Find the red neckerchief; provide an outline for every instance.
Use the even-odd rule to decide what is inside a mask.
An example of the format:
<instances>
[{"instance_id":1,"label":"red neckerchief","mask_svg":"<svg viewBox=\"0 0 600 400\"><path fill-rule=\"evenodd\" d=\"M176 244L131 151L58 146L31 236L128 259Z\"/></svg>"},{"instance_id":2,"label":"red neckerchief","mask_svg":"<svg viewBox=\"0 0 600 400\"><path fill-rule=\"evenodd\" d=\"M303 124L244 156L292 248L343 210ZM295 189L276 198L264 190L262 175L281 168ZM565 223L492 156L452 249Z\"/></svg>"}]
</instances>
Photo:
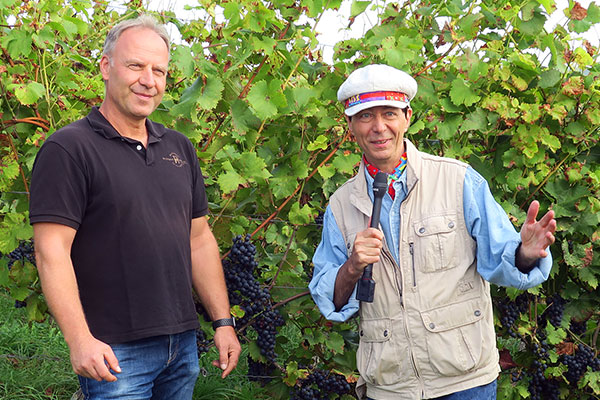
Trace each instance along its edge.
<instances>
[{"instance_id":1,"label":"red neckerchief","mask_svg":"<svg viewBox=\"0 0 600 400\"><path fill-rule=\"evenodd\" d=\"M406 152L404 152L401 158L396 166L393 174L388 174L388 192L392 199L392 201L395 197L395 190L392 184L399 179L403 172L406 166L407 158ZM381 170L369 163L363 153L363 159L366 168L371 177L375 178L376 174Z\"/></svg>"}]
</instances>

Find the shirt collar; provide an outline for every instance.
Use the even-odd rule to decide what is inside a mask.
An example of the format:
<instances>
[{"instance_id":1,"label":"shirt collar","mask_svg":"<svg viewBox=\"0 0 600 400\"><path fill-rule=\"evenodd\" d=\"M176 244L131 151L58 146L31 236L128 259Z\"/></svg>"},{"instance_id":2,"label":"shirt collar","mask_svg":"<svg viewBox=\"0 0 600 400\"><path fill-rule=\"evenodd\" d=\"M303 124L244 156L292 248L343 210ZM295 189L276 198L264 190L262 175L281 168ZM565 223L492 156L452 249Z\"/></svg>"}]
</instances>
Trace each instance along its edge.
<instances>
[{"instance_id":1,"label":"shirt collar","mask_svg":"<svg viewBox=\"0 0 600 400\"><path fill-rule=\"evenodd\" d=\"M121 138L119 133L102 114L98 107L94 106L86 117L93 130L107 139ZM166 129L162 124L156 123L147 118L145 123L149 136L148 141L151 143L159 140L166 133Z\"/></svg>"},{"instance_id":2,"label":"shirt collar","mask_svg":"<svg viewBox=\"0 0 600 400\"><path fill-rule=\"evenodd\" d=\"M395 181L399 181L402 176L407 164L407 156L406 152L404 152L395 168L394 172L388 175L388 192L392 199L396 198L395 197L395 190L393 185ZM363 153L363 161L366 169L371 177L374 178L380 170L374 166L367 160L365 155Z\"/></svg>"}]
</instances>

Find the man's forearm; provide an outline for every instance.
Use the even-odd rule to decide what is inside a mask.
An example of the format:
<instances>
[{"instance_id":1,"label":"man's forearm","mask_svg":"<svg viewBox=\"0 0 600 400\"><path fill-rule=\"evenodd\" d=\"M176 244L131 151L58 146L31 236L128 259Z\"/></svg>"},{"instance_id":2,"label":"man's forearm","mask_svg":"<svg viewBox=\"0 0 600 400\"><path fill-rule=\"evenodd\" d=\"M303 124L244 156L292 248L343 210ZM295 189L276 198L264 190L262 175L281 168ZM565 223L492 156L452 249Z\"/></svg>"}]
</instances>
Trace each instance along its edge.
<instances>
[{"instance_id":1,"label":"man's forearm","mask_svg":"<svg viewBox=\"0 0 600 400\"><path fill-rule=\"evenodd\" d=\"M357 282L360 278L362 274L360 271L354 272L348 259L340 268L336 277L334 289L334 296L333 301L335 306L335 310L339 311L343 306L347 304Z\"/></svg>"},{"instance_id":2,"label":"man's forearm","mask_svg":"<svg viewBox=\"0 0 600 400\"><path fill-rule=\"evenodd\" d=\"M84 313L79 296L79 292L74 270L70 256L70 244L74 235L69 228L47 224L35 224L34 229L34 238L36 249L36 262L43 292L51 313L57 322L69 347L79 338L91 335Z\"/></svg>"},{"instance_id":3,"label":"man's forearm","mask_svg":"<svg viewBox=\"0 0 600 400\"><path fill-rule=\"evenodd\" d=\"M193 236L191 244L192 248L192 272L193 286L203 305L212 320L230 317L230 308L227 290L217 242L211 232L203 229L201 235L197 236Z\"/></svg>"}]
</instances>

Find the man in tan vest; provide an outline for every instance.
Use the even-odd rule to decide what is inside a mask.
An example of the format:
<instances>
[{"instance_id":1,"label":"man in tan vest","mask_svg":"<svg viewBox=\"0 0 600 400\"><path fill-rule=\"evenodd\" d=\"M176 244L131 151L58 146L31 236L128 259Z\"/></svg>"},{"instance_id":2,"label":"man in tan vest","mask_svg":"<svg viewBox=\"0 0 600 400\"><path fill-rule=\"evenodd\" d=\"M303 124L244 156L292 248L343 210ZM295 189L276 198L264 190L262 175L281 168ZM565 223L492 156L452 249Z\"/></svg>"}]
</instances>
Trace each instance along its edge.
<instances>
[{"instance_id":1,"label":"man in tan vest","mask_svg":"<svg viewBox=\"0 0 600 400\"><path fill-rule=\"evenodd\" d=\"M482 400L496 399L496 381L499 369L489 283L525 289L538 285L548 278L552 264L548 247L553 243L556 226L552 210L536 221L540 203L533 200L521 231L517 233L502 208L494 199L484 178L465 163L420 152L404 136L409 126L412 113L410 102L417 93L417 82L404 72L386 65L369 65L353 71L339 89L337 98L344 103L346 121L363 154L358 174L343 185L333 194L324 216L322 239L314 255L314 276L309 286L313 297L324 316L333 321L345 321L358 311L360 318L360 342L356 361L361 376L356 389L360 397L381 400L415 399ZM374 177L380 170L388 174L388 189L383 198L379 229L369 227L372 209ZM356 285L368 264L373 264L373 279L376 283L373 302L356 300Z\"/></svg>"}]
</instances>

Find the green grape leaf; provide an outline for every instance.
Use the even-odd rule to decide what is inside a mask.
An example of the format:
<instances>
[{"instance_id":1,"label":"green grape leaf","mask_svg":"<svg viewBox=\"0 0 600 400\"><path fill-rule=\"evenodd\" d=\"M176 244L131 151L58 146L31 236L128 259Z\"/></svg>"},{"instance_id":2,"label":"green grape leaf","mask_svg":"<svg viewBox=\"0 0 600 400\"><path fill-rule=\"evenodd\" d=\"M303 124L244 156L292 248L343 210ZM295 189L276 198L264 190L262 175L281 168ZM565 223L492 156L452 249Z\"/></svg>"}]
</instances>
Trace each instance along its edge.
<instances>
[{"instance_id":1,"label":"green grape leaf","mask_svg":"<svg viewBox=\"0 0 600 400\"><path fill-rule=\"evenodd\" d=\"M32 48L32 37L27 31L18 29L12 29L5 36L1 41L6 48L11 58L16 59L23 57L27 57L30 55Z\"/></svg>"},{"instance_id":2,"label":"green grape leaf","mask_svg":"<svg viewBox=\"0 0 600 400\"><path fill-rule=\"evenodd\" d=\"M450 92L450 97L453 103L458 106L463 104L466 106L470 106L480 100L480 96L479 96L473 91L468 83L462 79L458 78L453 80Z\"/></svg>"},{"instance_id":3,"label":"green grape leaf","mask_svg":"<svg viewBox=\"0 0 600 400\"><path fill-rule=\"evenodd\" d=\"M351 9L350 18L353 19L357 16L363 13L371 3L371 1L367 1L353 0L351 5Z\"/></svg>"},{"instance_id":4,"label":"green grape leaf","mask_svg":"<svg viewBox=\"0 0 600 400\"><path fill-rule=\"evenodd\" d=\"M250 153L246 152L241 155L240 159L241 166L240 170L244 172L245 176L251 181L255 181L257 179L266 179L272 176L266 169L266 165L265 162L262 158L258 157L256 153Z\"/></svg>"},{"instance_id":5,"label":"green grape leaf","mask_svg":"<svg viewBox=\"0 0 600 400\"><path fill-rule=\"evenodd\" d=\"M561 77L560 72L555 69L550 69L545 71L540 74L540 80L539 78L538 86L543 89L552 87L556 85L560 81Z\"/></svg>"},{"instance_id":6,"label":"green grape leaf","mask_svg":"<svg viewBox=\"0 0 600 400\"><path fill-rule=\"evenodd\" d=\"M24 86L20 86L15 89L15 94L21 103L25 105L30 105L36 103L45 93L45 86L37 82L31 82Z\"/></svg>"},{"instance_id":7,"label":"green grape leaf","mask_svg":"<svg viewBox=\"0 0 600 400\"><path fill-rule=\"evenodd\" d=\"M324 135L319 135L314 141L308 144L307 149L309 151L321 150L325 150L327 147L329 142L328 138Z\"/></svg>"},{"instance_id":8,"label":"green grape leaf","mask_svg":"<svg viewBox=\"0 0 600 400\"><path fill-rule=\"evenodd\" d=\"M267 119L276 115L278 110L276 106L271 99L271 94L267 82L263 80L256 83L248 93L247 98L249 104L255 115L262 120Z\"/></svg>"},{"instance_id":9,"label":"green grape leaf","mask_svg":"<svg viewBox=\"0 0 600 400\"><path fill-rule=\"evenodd\" d=\"M328 349L332 350L335 353L343 353L344 351L344 338L338 332L332 331L328 333L328 337L325 343L326 344Z\"/></svg>"},{"instance_id":10,"label":"green grape leaf","mask_svg":"<svg viewBox=\"0 0 600 400\"><path fill-rule=\"evenodd\" d=\"M300 207L299 203L295 202L292 206L288 216L290 223L299 225L308 224L312 220L311 216L313 212L312 208L306 204L304 206Z\"/></svg>"}]
</instances>

